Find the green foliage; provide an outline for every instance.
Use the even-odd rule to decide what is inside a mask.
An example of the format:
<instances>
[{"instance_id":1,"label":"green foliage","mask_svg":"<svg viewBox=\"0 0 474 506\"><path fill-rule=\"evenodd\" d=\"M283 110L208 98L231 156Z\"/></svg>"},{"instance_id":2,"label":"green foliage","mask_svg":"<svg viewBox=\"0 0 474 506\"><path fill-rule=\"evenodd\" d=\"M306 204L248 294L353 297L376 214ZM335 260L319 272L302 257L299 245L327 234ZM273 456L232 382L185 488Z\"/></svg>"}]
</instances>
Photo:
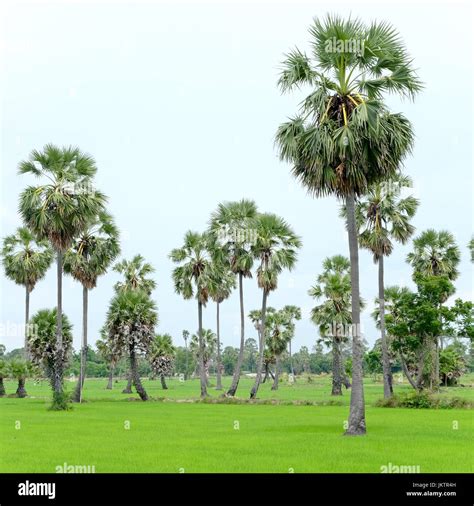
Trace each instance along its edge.
<instances>
[{"instance_id":1,"label":"green foliage","mask_svg":"<svg viewBox=\"0 0 474 506\"><path fill-rule=\"evenodd\" d=\"M379 407L402 408L427 409L444 409L467 408L471 408L473 403L466 399L458 397L454 397L446 398L439 395L435 395L426 391L420 392L413 392L398 394L386 399L380 399L374 404Z\"/></svg>"}]
</instances>

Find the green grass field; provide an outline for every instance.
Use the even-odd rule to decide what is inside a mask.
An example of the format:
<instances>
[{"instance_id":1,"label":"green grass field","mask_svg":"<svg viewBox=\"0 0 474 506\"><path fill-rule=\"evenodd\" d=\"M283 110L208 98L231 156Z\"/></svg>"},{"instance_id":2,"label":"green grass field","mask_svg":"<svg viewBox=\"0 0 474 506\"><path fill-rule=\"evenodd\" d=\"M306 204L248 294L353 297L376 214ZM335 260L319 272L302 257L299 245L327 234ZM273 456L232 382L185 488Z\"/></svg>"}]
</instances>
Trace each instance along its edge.
<instances>
[{"instance_id":1,"label":"green grass field","mask_svg":"<svg viewBox=\"0 0 474 506\"><path fill-rule=\"evenodd\" d=\"M113 391L105 390L106 380L87 380L84 395L86 401L67 412L48 412L50 391L46 382L39 385L27 382L29 398L0 398L0 472L55 472L58 465L95 466L95 472L328 472L380 472L383 464L419 466L419 472L472 472L473 416L469 409L411 409L374 407L374 402L382 396L382 385L366 378L366 393L368 434L363 437L343 437L343 425L348 415L349 391L335 401L342 405L324 405L331 401L329 377L321 377L313 383L282 384L277 392L272 392L268 383L263 385L259 394L260 399L275 398L285 402L278 405L241 404L215 404L183 402L198 397L199 387L197 379L183 383L176 380L169 381L169 390L163 392L159 381L144 380L145 387L154 400L144 403L135 395L121 394L125 381L115 382ZM474 398L473 388L445 388L441 395ZM242 379L238 394L247 399L251 379ZM287 401L310 400L318 405L288 405ZM14 393L15 384L7 381L7 393ZM406 384L395 387L397 391L410 390ZM66 382L70 391L74 383ZM219 393L210 388L211 396ZM224 384L230 384L230 378L225 378ZM166 402L156 401L166 396Z\"/></svg>"}]
</instances>

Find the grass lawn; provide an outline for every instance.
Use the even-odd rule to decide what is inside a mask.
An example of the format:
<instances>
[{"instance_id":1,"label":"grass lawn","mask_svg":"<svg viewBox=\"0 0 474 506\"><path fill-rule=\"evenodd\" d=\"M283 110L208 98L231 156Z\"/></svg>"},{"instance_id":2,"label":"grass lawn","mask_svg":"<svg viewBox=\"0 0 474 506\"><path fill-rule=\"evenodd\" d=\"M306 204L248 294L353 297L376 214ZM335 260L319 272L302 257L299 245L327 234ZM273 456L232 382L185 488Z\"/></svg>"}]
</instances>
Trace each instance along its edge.
<instances>
[{"instance_id":1,"label":"grass lawn","mask_svg":"<svg viewBox=\"0 0 474 506\"><path fill-rule=\"evenodd\" d=\"M55 472L58 465L94 465L96 472L368 472L378 473L383 464L419 466L420 472L472 472L473 415L471 410L463 409L420 410L396 408L377 408L372 405L382 394L382 385L366 378L367 423L369 433L363 437L343 437L343 424L348 415L349 392L345 392L338 405L301 406L297 405L247 405L188 403L174 401L196 397L200 389L196 380L184 383L174 380L169 381L169 390L163 392L159 381L145 381L145 386L152 397L167 397L169 402L153 402L129 401L133 396L121 394L125 381L114 384L114 391L104 390L106 380L87 380L84 395L87 401L67 412L52 412L47 410L50 392L46 381L42 385L26 384L30 397L24 399L0 398L0 472ZM258 397L288 400L310 400L322 403L331 399L327 376L311 384L281 385L277 392L271 392L269 384L263 385ZM442 394L473 398L473 388L456 388ZM242 378L239 394L246 399L252 380ZM15 384L7 381L7 392L13 393ZM397 390L408 389L407 385L400 385ZM225 378L224 384L230 384L230 378ZM67 382L70 390L74 384Z\"/></svg>"}]
</instances>

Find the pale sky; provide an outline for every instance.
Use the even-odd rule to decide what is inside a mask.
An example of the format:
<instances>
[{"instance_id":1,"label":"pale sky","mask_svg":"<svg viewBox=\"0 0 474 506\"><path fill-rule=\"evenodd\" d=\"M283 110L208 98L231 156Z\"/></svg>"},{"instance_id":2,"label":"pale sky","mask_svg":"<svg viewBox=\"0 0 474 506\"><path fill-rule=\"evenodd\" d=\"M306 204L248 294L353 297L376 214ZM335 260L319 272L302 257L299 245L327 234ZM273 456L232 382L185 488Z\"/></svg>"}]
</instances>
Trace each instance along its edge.
<instances>
[{"instance_id":1,"label":"pale sky","mask_svg":"<svg viewBox=\"0 0 474 506\"><path fill-rule=\"evenodd\" d=\"M404 171L414 179L414 194L422 201L414 222L418 233L427 228L452 230L461 249L462 258L456 296L472 299L472 271L467 246L472 233L472 15L470 2L423 3L411 2L243 2L239 3L169 2L27 2L2 1L1 222L1 237L13 232L21 223L17 212L18 196L26 185L35 183L34 177L17 175L17 164L47 143L78 146L95 157L98 167L97 186L109 196L109 208L122 232L122 255L128 258L140 252L155 267L158 286L153 295L159 309L159 332L170 332L176 345L183 345L181 330L195 331L197 324L196 301L185 301L174 293L171 277L173 264L167 257L172 248L180 246L186 230L203 231L219 201L253 198L261 211L275 212L285 218L304 242L294 272L282 274L278 290L270 295L269 304L277 308L287 304L301 305L305 317L297 325L293 348L315 345L317 333L308 316L314 301L306 294L320 270L324 257L348 252L346 233L334 198L312 199L290 174L290 166L279 161L273 142L277 126L295 113L304 93L281 95L276 85L282 55L291 48L309 49L309 28L313 17L333 13L390 21L400 32L427 87L413 104L393 97L388 101L393 111L401 111L413 122L417 143ZM24 291L0 273L1 301L0 341L10 350L22 345L22 338L7 328L24 322ZM89 298L89 338L92 345L98 336L118 275L112 272L101 278ZM370 344L379 336L369 315L377 292L377 270L368 252L360 251L361 294L369 304L362 318L363 331ZM397 247L385 263L386 284L411 285L411 270L405 259L411 244ZM221 306L222 344L239 346L239 309L237 292ZM63 308L74 324L74 346L79 347L81 331L81 286L65 277ZM31 295L31 313L56 305L56 280L53 266ZM254 279L245 281L245 311L260 307L261 296ZM204 326L215 327L215 306L210 303L204 314ZM246 337L256 337L252 324L247 320Z\"/></svg>"}]
</instances>

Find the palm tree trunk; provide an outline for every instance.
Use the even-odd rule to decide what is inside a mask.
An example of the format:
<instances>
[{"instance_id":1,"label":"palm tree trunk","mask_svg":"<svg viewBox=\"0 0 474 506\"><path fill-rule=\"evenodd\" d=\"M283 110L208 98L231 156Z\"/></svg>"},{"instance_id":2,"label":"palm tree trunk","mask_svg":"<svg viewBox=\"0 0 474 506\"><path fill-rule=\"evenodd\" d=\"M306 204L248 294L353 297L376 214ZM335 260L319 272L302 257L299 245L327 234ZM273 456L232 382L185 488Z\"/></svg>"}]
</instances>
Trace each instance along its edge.
<instances>
[{"instance_id":1,"label":"palm tree trunk","mask_svg":"<svg viewBox=\"0 0 474 506\"><path fill-rule=\"evenodd\" d=\"M110 391L113 387L113 379L114 367L111 363L109 370L109 372L108 383L106 389L110 389Z\"/></svg>"},{"instance_id":2,"label":"palm tree trunk","mask_svg":"<svg viewBox=\"0 0 474 506\"><path fill-rule=\"evenodd\" d=\"M21 398L25 398L27 395L27 393L25 389L25 378L19 378L18 381L18 386L16 392L17 397Z\"/></svg>"},{"instance_id":3,"label":"palm tree trunk","mask_svg":"<svg viewBox=\"0 0 474 506\"><path fill-rule=\"evenodd\" d=\"M362 435L366 433L364 392L363 385L363 368L362 345L360 331L360 305L359 272L358 247L357 230L355 220L355 197L353 193L346 197L347 219L347 225L350 255L351 273L351 288L352 322L353 337L352 350L352 382L350 406L350 411L346 435Z\"/></svg>"},{"instance_id":4,"label":"palm tree trunk","mask_svg":"<svg viewBox=\"0 0 474 506\"><path fill-rule=\"evenodd\" d=\"M67 405L63 390L63 366L64 362L63 351L62 320L62 285L63 263L63 254L59 249L57 252L57 318L56 341L56 350L52 382L53 388L53 409L59 410L63 410L67 409Z\"/></svg>"},{"instance_id":5,"label":"palm tree trunk","mask_svg":"<svg viewBox=\"0 0 474 506\"><path fill-rule=\"evenodd\" d=\"M333 337L333 342L332 353L333 357L332 372L332 388L331 395L336 396L342 395L342 383L341 372L342 374L341 365L341 352L339 343L335 337Z\"/></svg>"},{"instance_id":6,"label":"palm tree trunk","mask_svg":"<svg viewBox=\"0 0 474 506\"><path fill-rule=\"evenodd\" d=\"M280 357L278 356L276 356L275 371L274 380L271 390L278 390L279 383L280 365Z\"/></svg>"},{"instance_id":7,"label":"palm tree trunk","mask_svg":"<svg viewBox=\"0 0 474 506\"><path fill-rule=\"evenodd\" d=\"M24 359L27 360L29 359L28 338L29 318L30 292L28 285L26 285L25 294L25 327L24 350Z\"/></svg>"},{"instance_id":8,"label":"palm tree trunk","mask_svg":"<svg viewBox=\"0 0 474 506\"><path fill-rule=\"evenodd\" d=\"M289 355L290 365L290 369L293 379L294 382L296 382L296 378L294 372L292 357L291 340L289 342Z\"/></svg>"},{"instance_id":9,"label":"palm tree trunk","mask_svg":"<svg viewBox=\"0 0 474 506\"><path fill-rule=\"evenodd\" d=\"M161 385L163 390L169 389L168 388L165 380L165 376L164 375L160 375Z\"/></svg>"},{"instance_id":10,"label":"palm tree trunk","mask_svg":"<svg viewBox=\"0 0 474 506\"><path fill-rule=\"evenodd\" d=\"M6 393L4 385L4 378L2 377L0 377L0 397L5 396Z\"/></svg>"},{"instance_id":11,"label":"palm tree trunk","mask_svg":"<svg viewBox=\"0 0 474 506\"><path fill-rule=\"evenodd\" d=\"M83 285L83 311L82 334L82 339L79 376L73 398L74 402L82 402L82 391L84 383L85 377L86 366L87 356L87 338L88 316L88 289Z\"/></svg>"},{"instance_id":12,"label":"palm tree trunk","mask_svg":"<svg viewBox=\"0 0 474 506\"><path fill-rule=\"evenodd\" d=\"M388 345L386 337L385 320L385 306L384 283L384 260L383 255L380 255L378 261L378 280L379 302L380 326L381 333L382 355L383 374L384 386L384 398L389 398L393 395L392 376L388 350Z\"/></svg>"},{"instance_id":13,"label":"palm tree trunk","mask_svg":"<svg viewBox=\"0 0 474 506\"><path fill-rule=\"evenodd\" d=\"M184 379L187 380L188 378L188 352L187 343L187 339L185 339L185 368Z\"/></svg>"},{"instance_id":14,"label":"palm tree trunk","mask_svg":"<svg viewBox=\"0 0 474 506\"><path fill-rule=\"evenodd\" d=\"M262 307L261 316L261 326L259 340L259 354L257 366L257 373L255 381L250 393L250 398L252 399L256 398L256 397L261 381L263 366L264 353L264 349L265 341L264 343L265 329L266 310L267 300L267 292L264 288L263 291Z\"/></svg>"},{"instance_id":15,"label":"palm tree trunk","mask_svg":"<svg viewBox=\"0 0 474 506\"><path fill-rule=\"evenodd\" d=\"M263 385L267 380L269 375L269 364L267 363L265 363L265 373L264 377L262 381Z\"/></svg>"},{"instance_id":16,"label":"palm tree trunk","mask_svg":"<svg viewBox=\"0 0 474 506\"><path fill-rule=\"evenodd\" d=\"M198 326L199 346L199 359L201 396L201 398L204 398L208 396L207 391L207 381L204 360L204 345L202 335L202 302L198 300L198 320L199 328Z\"/></svg>"},{"instance_id":17,"label":"palm tree trunk","mask_svg":"<svg viewBox=\"0 0 474 506\"><path fill-rule=\"evenodd\" d=\"M400 352L399 356L402 367L402 369L404 373L412 387L416 390L418 390L418 388L417 384L410 373L406 364L406 362L401 352Z\"/></svg>"},{"instance_id":18,"label":"palm tree trunk","mask_svg":"<svg viewBox=\"0 0 474 506\"><path fill-rule=\"evenodd\" d=\"M245 324L244 306L243 289L243 274L239 272L239 287L240 309L240 315L241 333L240 346L238 358L236 366L234 371L233 378L231 386L227 392L227 396L235 396L238 386L240 378L240 374L244 356L245 336L244 328Z\"/></svg>"},{"instance_id":19,"label":"palm tree trunk","mask_svg":"<svg viewBox=\"0 0 474 506\"><path fill-rule=\"evenodd\" d=\"M144 401L148 401L148 396L141 382L138 371L138 364L136 355L134 347L130 347L130 362L131 378L136 390L140 397Z\"/></svg>"},{"instance_id":20,"label":"palm tree trunk","mask_svg":"<svg viewBox=\"0 0 474 506\"><path fill-rule=\"evenodd\" d=\"M122 393L129 394L133 393L132 392L132 388L131 390L132 384L132 375L131 371L129 371L127 377L127 384L125 388L123 389Z\"/></svg>"},{"instance_id":21,"label":"palm tree trunk","mask_svg":"<svg viewBox=\"0 0 474 506\"><path fill-rule=\"evenodd\" d=\"M216 382L217 382L216 386L216 390L222 390L221 366L221 361L220 338L220 305L218 301L216 304L216 316L217 338L217 370L216 375L217 377Z\"/></svg>"}]
</instances>

